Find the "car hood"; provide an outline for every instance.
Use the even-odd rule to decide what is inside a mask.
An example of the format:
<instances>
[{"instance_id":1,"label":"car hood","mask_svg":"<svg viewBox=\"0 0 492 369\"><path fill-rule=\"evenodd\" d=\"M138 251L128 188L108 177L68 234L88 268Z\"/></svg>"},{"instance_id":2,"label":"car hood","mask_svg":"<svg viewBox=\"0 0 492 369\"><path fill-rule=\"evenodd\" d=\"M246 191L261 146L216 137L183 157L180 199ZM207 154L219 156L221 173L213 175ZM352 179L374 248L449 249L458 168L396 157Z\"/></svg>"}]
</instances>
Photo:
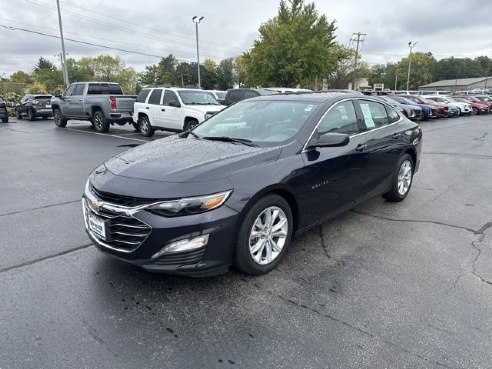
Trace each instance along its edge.
<instances>
[{"instance_id":1,"label":"car hood","mask_svg":"<svg viewBox=\"0 0 492 369\"><path fill-rule=\"evenodd\" d=\"M193 138L192 136L183 139L176 135L145 144L127 151L111 159L105 163L106 168L114 175L123 177L153 181L178 183L201 182L215 181L245 170L274 161L278 158L281 151L280 147L267 148L263 147L252 147L237 143L213 141Z\"/></svg>"},{"instance_id":2,"label":"car hood","mask_svg":"<svg viewBox=\"0 0 492 369\"><path fill-rule=\"evenodd\" d=\"M208 112L217 112L222 110L226 107L222 105L186 105L186 109L195 112L204 114Z\"/></svg>"}]
</instances>

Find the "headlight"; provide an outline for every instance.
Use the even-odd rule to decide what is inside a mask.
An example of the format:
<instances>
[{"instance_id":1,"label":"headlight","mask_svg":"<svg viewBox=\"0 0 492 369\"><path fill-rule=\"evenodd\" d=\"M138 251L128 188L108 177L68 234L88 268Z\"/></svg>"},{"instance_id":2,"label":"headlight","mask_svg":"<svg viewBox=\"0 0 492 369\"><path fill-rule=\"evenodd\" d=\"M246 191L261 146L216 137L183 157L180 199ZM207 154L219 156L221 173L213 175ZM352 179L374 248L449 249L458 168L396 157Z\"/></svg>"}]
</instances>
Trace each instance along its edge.
<instances>
[{"instance_id":1,"label":"headlight","mask_svg":"<svg viewBox=\"0 0 492 369\"><path fill-rule=\"evenodd\" d=\"M214 114L215 113L208 112L206 114L205 112L204 119L206 120L213 116Z\"/></svg>"},{"instance_id":2,"label":"headlight","mask_svg":"<svg viewBox=\"0 0 492 369\"><path fill-rule=\"evenodd\" d=\"M179 216L197 214L212 210L217 208L224 204L232 192L232 190L209 195L195 197L185 198L157 203L150 206L146 209L155 214L170 217Z\"/></svg>"}]
</instances>

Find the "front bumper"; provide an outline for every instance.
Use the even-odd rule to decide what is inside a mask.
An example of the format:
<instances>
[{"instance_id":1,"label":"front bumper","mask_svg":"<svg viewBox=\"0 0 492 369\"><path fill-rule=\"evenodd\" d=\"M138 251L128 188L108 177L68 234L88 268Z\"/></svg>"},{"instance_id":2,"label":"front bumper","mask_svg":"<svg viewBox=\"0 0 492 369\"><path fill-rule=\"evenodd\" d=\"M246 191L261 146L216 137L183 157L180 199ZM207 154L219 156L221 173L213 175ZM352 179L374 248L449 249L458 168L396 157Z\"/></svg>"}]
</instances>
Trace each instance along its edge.
<instances>
[{"instance_id":1,"label":"front bumper","mask_svg":"<svg viewBox=\"0 0 492 369\"><path fill-rule=\"evenodd\" d=\"M97 248L105 253L124 261L131 263L149 271L192 276L202 276L219 274L227 271L231 262L236 239L236 225L239 216L237 212L224 205L217 209L201 214L177 217L165 217L153 214L145 210L136 211L130 215L120 207L101 202L102 206L97 210L90 206L88 199L84 196L82 200L82 206L86 231ZM172 242L209 234L208 242L205 247L189 251L165 254L155 259L151 258L164 247ZM89 213L107 220L107 239L103 239L89 229L88 220Z\"/></svg>"}]
</instances>

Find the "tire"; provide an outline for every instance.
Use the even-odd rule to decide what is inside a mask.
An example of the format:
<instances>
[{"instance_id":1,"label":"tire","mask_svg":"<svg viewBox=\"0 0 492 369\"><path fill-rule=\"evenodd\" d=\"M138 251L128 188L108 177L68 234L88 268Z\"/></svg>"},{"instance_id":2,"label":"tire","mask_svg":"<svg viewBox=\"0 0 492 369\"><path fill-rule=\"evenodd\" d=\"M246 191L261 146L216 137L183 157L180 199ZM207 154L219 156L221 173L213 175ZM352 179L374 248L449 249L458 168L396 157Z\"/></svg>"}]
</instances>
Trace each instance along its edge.
<instances>
[{"instance_id":1,"label":"tire","mask_svg":"<svg viewBox=\"0 0 492 369\"><path fill-rule=\"evenodd\" d=\"M474 107L472 109L471 115L478 115L479 113L478 108Z\"/></svg>"},{"instance_id":2,"label":"tire","mask_svg":"<svg viewBox=\"0 0 492 369\"><path fill-rule=\"evenodd\" d=\"M462 116L463 113L462 112L461 108L458 108L458 112L457 116Z\"/></svg>"},{"instance_id":3,"label":"tire","mask_svg":"<svg viewBox=\"0 0 492 369\"><path fill-rule=\"evenodd\" d=\"M27 119L30 121L34 121L36 118L31 109L28 109L27 115Z\"/></svg>"},{"instance_id":4,"label":"tire","mask_svg":"<svg viewBox=\"0 0 492 369\"><path fill-rule=\"evenodd\" d=\"M3 119L2 117L2 123L8 123L9 122L9 118L8 117L4 117Z\"/></svg>"},{"instance_id":5,"label":"tire","mask_svg":"<svg viewBox=\"0 0 492 369\"><path fill-rule=\"evenodd\" d=\"M404 200L407 196L410 190L413 181L414 165L412 157L408 154L404 154L399 160L394 172L391 186L391 190L382 196L387 200L393 202L399 202Z\"/></svg>"},{"instance_id":6,"label":"tire","mask_svg":"<svg viewBox=\"0 0 492 369\"><path fill-rule=\"evenodd\" d=\"M19 110L16 110L16 117L18 120L22 120L22 115Z\"/></svg>"},{"instance_id":7,"label":"tire","mask_svg":"<svg viewBox=\"0 0 492 369\"><path fill-rule=\"evenodd\" d=\"M142 115L139 119L138 124L140 133L145 137L150 137L154 135L154 128L151 126L149 118L145 115Z\"/></svg>"},{"instance_id":8,"label":"tire","mask_svg":"<svg viewBox=\"0 0 492 369\"><path fill-rule=\"evenodd\" d=\"M246 213L242 221L238 234L236 247L234 255L234 264L237 268L246 273L256 275L267 273L274 269L281 261L287 250L291 242L293 229L293 220L291 208L285 199L277 195L272 194L259 199ZM268 214L274 216L273 221L273 226L264 228L260 224L266 223ZM277 237L272 237L271 233L280 222L286 224L276 231L283 236ZM253 231L257 234L255 237Z\"/></svg>"},{"instance_id":9,"label":"tire","mask_svg":"<svg viewBox=\"0 0 492 369\"><path fill-rule=\"evenodd\" d=\"M67 120L63 115L60 109L54 109L53 112L53 116L55 124L59 127L62 128L66 127L67 123Z\"/></svg>"},{"instance_id":10,"label":"tire","mask_svg":"<svg viewBox=\"0 0 492 369\"><path fill-rule=\"evenodd\" d=\"M184 127L184 131L188 131L196 127L199 123L196 119L187 119L185 122Z\"/></svg>"},{"instance_id":11,"label":"tire","mask_svg":"<svg viewBox=\"0 0 492 369\"><path fill-rule=\"evenodd\" d=\"M93 115L94 127L97 132L102 133L107 133L109 130L110 124L108 120L105 117L103 112L99 110L96 110Z\"/></svg>"}]
</instances>

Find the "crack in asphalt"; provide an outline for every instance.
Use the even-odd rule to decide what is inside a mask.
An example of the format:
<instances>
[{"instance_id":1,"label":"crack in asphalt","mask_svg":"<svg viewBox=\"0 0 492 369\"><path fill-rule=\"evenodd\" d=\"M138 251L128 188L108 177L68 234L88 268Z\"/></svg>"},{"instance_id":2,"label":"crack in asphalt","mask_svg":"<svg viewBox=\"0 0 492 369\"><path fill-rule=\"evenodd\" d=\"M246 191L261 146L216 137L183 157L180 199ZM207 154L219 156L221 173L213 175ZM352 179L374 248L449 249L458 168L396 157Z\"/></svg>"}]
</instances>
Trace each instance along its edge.
<instances>
[{"instance_id":1,"label":"crack in asphalt","mask_svg":"<svg viewBox=\"0 0 492 369\"><path fill-rule=\"evenodd\" d=\"M488 132L484 132L481 136L473 139L474 140L481 140L485 138L488 134Z\"/></svg>"},{"instance_id":2,"label":"crack in asphalt","mask_svg":"<svg viewBox=\"0 0 492 369\"><path fill-rule=\"evenodd\" d=\"M442 222L436 221L427 220L411 219L399 219L382 216L372 214L353 210L350 212L360 215L367 216L382 220L386 220L395 222L412 223L416 223L431 224L449 227L452 228L465 230L472 233L476 234L481 230L477 231L468 227L450 224Z\"/></svg>"},{"instance_id":3,"label":"crack in asphalt","mask_svg":"<svg viewBox=\"0 0 492 369\"><path fill-rule=\"evenodd\" d=\"M50 259L51 259L71 253L77 251L91 247L93 245L92 243L88 243L88 244L81 245L58 253L49 255L18 264L0 269L0 273L2 273L28 266Z\"/></svg>"},{"instance_id":4,"label":"crack in asphalt","mask_svg":"<svg viewBox=\"0 0 492 369\"><path fill-rule=\"evenodd\" d=\"M362 334L372 338L380 340L383 343L388 346L396 349L407 354L432 364L446 368L452 368L438 361L435 361L426 357L413 352L403 347L399 346L394 343L372 333L348 322L326 313L320 311L301 302L298 302L290 298L283 296L268 289L263 288L257 283L249 281L248 278L240 277L241 280L252 285L259 290L270 295L299 308L304 309L344 326L357 331Z\"/></svg>"},{"instance_id":5,"label":"crack in asphalt","mask_svg":"<svg viewBox=\"0 0 492 369\"><path fill-rule=\"evenodd\" d=\"M320 225L319 228L319 234L320 242L324 252L328 259L331 259L331 256L328 251L327 248L324 237L322 227L322 225Z\"/></svg>"},{"instance_id":6,"label":"crack in asphalt","mask_svg":"<svg viewBox=\"0 0 492 369\"><path fill-rule=\"evenodd\" d=\"M482 227L477 234L477 239L471 242L471 246L475 249L477 253L473 261L472 262L472 270L471 272L473 276L477 277L480 281L484 283L492 286L492 281L490 281L482 277L476 270L476 265L482 253L482 249L476 245L481 243L485 238L485 233L488 229L492 227L492 222L489 222Z\"/></svg>"},{"instance_id":7,"label":"crack in asphalt","mask_svg":"<svg viewBox=\"0 0 492 369\"><path fill-rule=\"evenodd\" d=\"M428 155L445 155L463 157L469 158L484 159L491 159L492 157L491 155L470 154L462 153L442 152L441 152L423 152L423 154Z\"/></svg>"},{"instance_id":8,"label":"crack in asphalt","mask_svg":"<svg viewBox=\"0 0 492 369\"><path fill-rule=\"evenodd\" d=\"M20 210L7 213L0 214L0 217L8 216L26 212L28 212L43 209L59 206L76 203L82 200L78 199L74 200L60 203L45 205L43 206Z\"/></svg>"}]
</instances>

